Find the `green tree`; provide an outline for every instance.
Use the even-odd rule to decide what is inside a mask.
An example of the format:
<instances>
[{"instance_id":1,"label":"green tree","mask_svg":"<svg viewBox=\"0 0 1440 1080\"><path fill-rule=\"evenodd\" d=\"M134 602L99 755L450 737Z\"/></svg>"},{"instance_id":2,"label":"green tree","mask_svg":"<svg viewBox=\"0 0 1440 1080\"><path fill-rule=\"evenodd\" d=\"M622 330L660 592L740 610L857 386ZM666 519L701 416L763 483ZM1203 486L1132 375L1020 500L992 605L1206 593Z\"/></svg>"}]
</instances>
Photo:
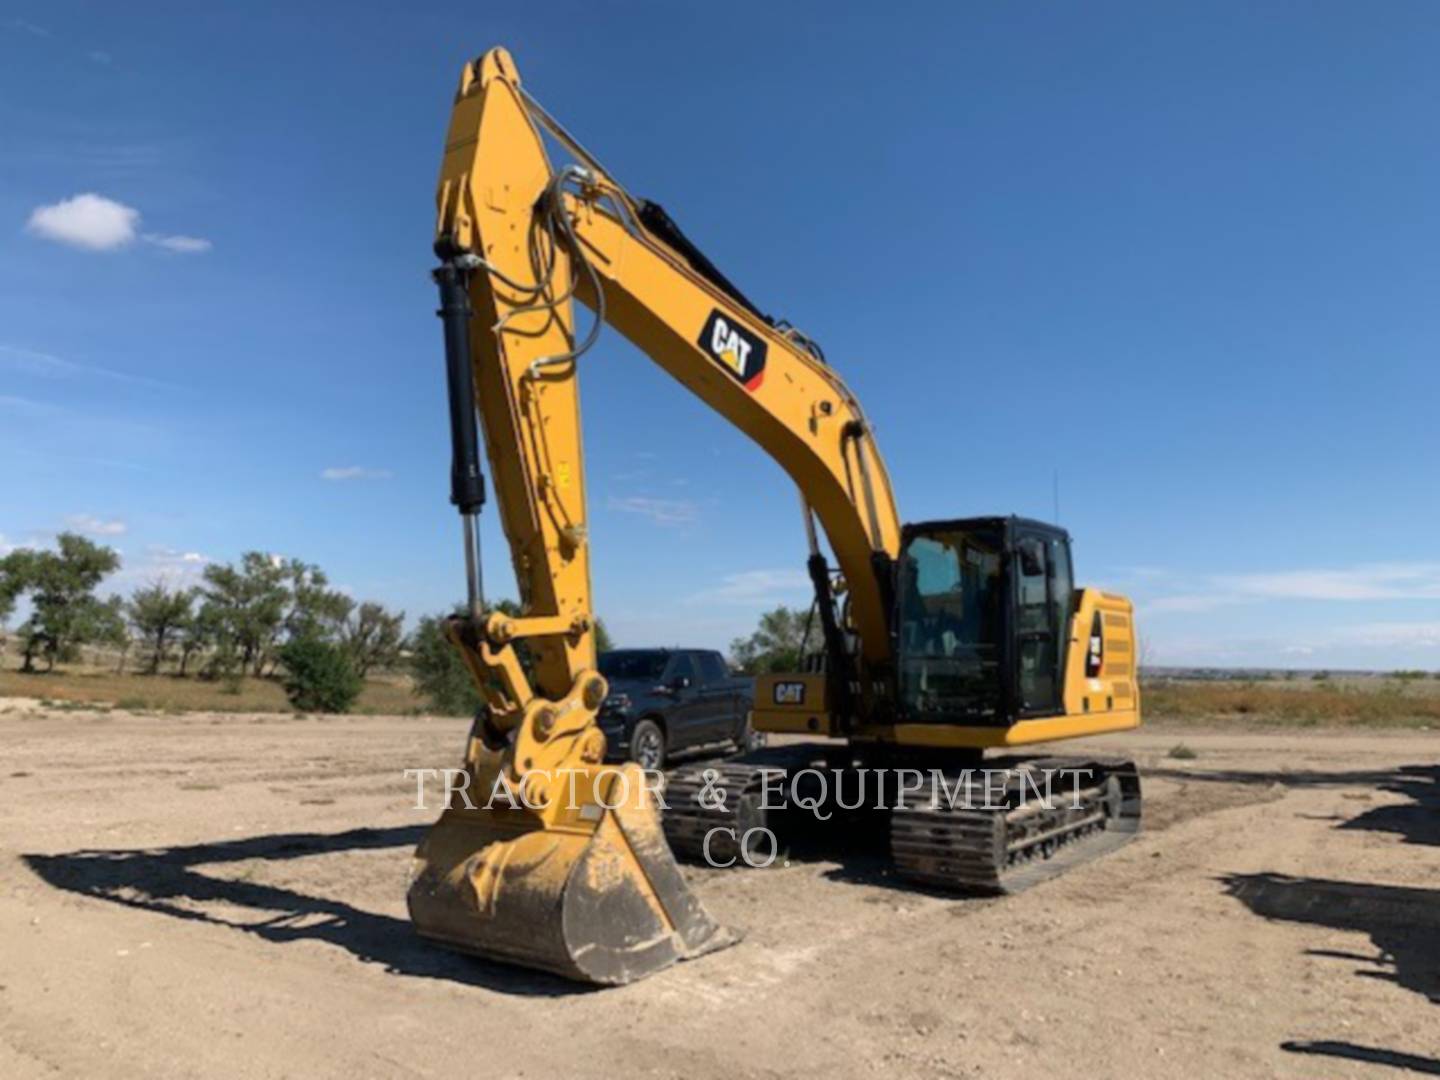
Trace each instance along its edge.
<instances>
[{"instance_id":1,"label":"green tree","mask_svg":"<svg viewBox=\"0 0 1440 1080\"><path fill-rule=\"evenodd\" d=\"M243 554L240 565L210 564L204 569L203 608L208 608L207 617L215 628L216 670L226 674L251 672L258 675L281 631L290 601L287 565L279 557L254 551Z\"/></svg>"},{"instance_id":2,"label":"green tree","mask_svg":"<svg viewBox=\"0 0 1440 1080\"><path fill-rule=\"evenodd\" d=\"M208 604L197 608L193 606L187 616L177 628L180 654L179 676L185 677L190 662L196 654L213 647L217 641L220 628L217 610ZM197 594L192 589L192 602Z\"/></svg>"},{"instance_id":3,"label":"green tree","mask_svg":"<svg viewBox=\"0 0 1440 1080\"><path fill-rule=\"evenodd\" d=\"M735 639L730 646L731 662L746 674L760 674L781 671L798 671L800 667L807 619L804 613L782 605L761 615L757 629L748 637Z\"/></svg>"},{"instance_id":4,"label":"green tree","mask_svg":"<svg viewBox=\"0 0 1440 1080\"><path fill-rule=\"evenodd\" d=\"M288 698L297 710L309 712L340 713L348 712L362 689L362 681L344 648L337 644L312 637L301 636L288 641L279 651L279 658L284 667L283 685Z\"/></svg>"},{"instance_id":5,"label":"green tree","mask_svg":"<svg viewBox=\"0 0 1440 1080\"><path fill-rule=\"evenodd\" d=\"M372 669L395 666L404 640L404 612L393 613L377 602L363 602L346 618L341 634L341 641L358 673L364 678Z\"/></svg>"},{"instance_id":6,"label":"green tree","mask_svg":"<svg viewBox=\"0 0 1440 1080\"><path fill-rule=\"evenodd\" d=\"M18 630L23 640L24 658L22 671L33 672L36 655L43 656L50 671L57 660L73 655L81 645L101 639L113 629L110 619L115 612L114 602L102 602L93 595L102 579L120 567L119 554L74 533L61 533L54 551L26 549L12 553L5 559L5 591L14 598L28 594L32 613Z\"/></svg>"},{"instance_id":7,"label":"green tree","mask_svg":"<svg viewBox=\"0 0 1440 1080\"><path fill-rule=\"evenodd\" d=\"M290 558L282 565L288 593L288 606L283 623L284 632L289 640L307 638L324 641L335 641L341 636L345 623L356 603L345 594L329 587L328 577L318 566Z\"/></svg>"},{"instance_id":8,"label":"green tree","mask_svg":"<svg viewBox=\"0 0 1440 1080\"><path fill-rule=\"evenodd\" d=\"M613 650L616 646L603 620L597 617L595 627L595 640L597 652L605 652Z\"/></svg>"},{"instance_id":9,"label":"green tree","mask_svg":"<svg viewBox=\"0 0 1440 1080\"><path fill-rule=\"evenodd\" d=\"M25 577L23 572L26 566L25 558L29 553L23 550L10 553L0 559L0 627L4 626L14 610L17 601L24 588Z\"/></svg>"},{"instance_id":10,"label":"green tree","mask_svg":"<svg viewBox=\"0 0 1440 1080\"><path fill-rule=\"evenodd\" d=\"M119 596L111 596L101 603L97 615L93 640L98 643L110 646L118 653L116 674L123 674L134 640L126 615L125 601Z\"/></svg>"},{"instance_id":11,"label":"green tree","mask_svg":"<svg viewBox=\"0 0 1440 1080\"><path fill-rule=\"evenodd\" d=\"M428 702L431 709L441 715L472 716L483 702L469 672L459 654L444 633L447 616L423 616L409 639L410 667L416 689ZM463 614L464 608L456 608L456 614Z\"/></svg>"},{"instance_id":12,"label":"green tree","mask_svg":"<svg viewBox=\"0 0 1440 1080\"><path fill-rule=\"evenodd\" d=\"M0 558L0 658L3 658L7 643L7 634L8 620L13 613L18 599L23 590L23 582L22 573L23 561L21 552L13 552Z\"/></svg>"},{"instance_id":13,"label":"green tree","mask_svg":"<svg viewBox=\"0 0 1440 1080\"><path fill-rule=\"evenodd\" d=\"M162 581L156 581L150 585L136 590L127 604L127 615L132 626L151 651L149 673L156 674L168 655L173 641L182 635L184 626L191 620L195 593L187 589L171 588Z\"/></svg>"}]
</instances>

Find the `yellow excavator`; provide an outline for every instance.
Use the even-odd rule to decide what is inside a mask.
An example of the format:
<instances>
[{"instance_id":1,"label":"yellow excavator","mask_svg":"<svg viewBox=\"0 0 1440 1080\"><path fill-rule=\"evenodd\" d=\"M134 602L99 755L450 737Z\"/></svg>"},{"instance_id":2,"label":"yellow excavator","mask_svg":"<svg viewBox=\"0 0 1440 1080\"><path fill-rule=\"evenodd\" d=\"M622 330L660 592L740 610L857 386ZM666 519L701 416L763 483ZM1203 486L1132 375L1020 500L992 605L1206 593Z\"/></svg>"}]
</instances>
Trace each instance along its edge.
<instances>
[{"instance_id":1,"label":"yellow excavator","mask_svg":"<svg viewBox=\"0 0 1440 1080\"><path fill-rule=\"evenodd\" d=\"M980 517L902 525L869 420L816 343L787 322L767 317L713 265L658 204L632 196L525 91L510 54L497 47L464 68L453 107L438 187L435 247L447 366L452 444L452 500L462 516L469 607L446 627L484 699L469 736L463 777L417 850L407 902L418 933L454 948L596 984L620 984L735 942L688 889L673 852L723 865L764 862L787 815L829 820L842 847L871 827L884 832L894 875L940 890L1013 892L1122 844L1139 828L1140 787L1133 763L1098 757L1039 758L1015 755L1013 748L1134 728L1141 722L1132 605L1122 597L1074 585L1068 534L1054 526L1015 517ZM577 379L584 356L608 324L770 455L797 485L814 589L814 644L798 671L756 679L753 728L782 737L735 759L680 767L664 781L632 764L608 765L600 714L625 707L597 668ZM476 524L486 495L478 448L477 413L522 602L518 617L485 610ZM594 313L583 333L575 324L575 299Z\"/></svg>"}]
</instances>

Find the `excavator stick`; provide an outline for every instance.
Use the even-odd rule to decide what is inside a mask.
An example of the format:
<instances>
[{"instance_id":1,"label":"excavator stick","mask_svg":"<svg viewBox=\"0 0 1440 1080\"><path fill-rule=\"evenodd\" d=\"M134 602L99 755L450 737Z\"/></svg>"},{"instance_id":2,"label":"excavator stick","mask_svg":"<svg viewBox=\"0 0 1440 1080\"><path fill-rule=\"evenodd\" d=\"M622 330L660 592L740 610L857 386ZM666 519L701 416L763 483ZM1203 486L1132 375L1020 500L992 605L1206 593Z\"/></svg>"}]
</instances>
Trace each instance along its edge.
<instances>
[{"instance_id":1,"label":"excavator stick","mask_svg":"<svg viewBox=\"0 0 1440 1080\"><path fill-rule=\"evenodd\" d=\"M507 53L497 49L465 68L454 107L439 184L435 274L445 335L452 446L451 499L462 515L468 600L466 610L446 627L484 700L469 741L463 786L451 788L448 807L416 850L407 902L419 934L459 950L596 984L623 984L737 940L711 918L683 881L661 828L654 794L638 766L604 766L605 739L595 720L609 690L595 663L571 298L573 252L561 235L567 223L555 217L553 174ZM478 406L523 606L518 618L486 611L480 575L478 515L485 498L475 418Z\"/></svg>"}]
</instances>

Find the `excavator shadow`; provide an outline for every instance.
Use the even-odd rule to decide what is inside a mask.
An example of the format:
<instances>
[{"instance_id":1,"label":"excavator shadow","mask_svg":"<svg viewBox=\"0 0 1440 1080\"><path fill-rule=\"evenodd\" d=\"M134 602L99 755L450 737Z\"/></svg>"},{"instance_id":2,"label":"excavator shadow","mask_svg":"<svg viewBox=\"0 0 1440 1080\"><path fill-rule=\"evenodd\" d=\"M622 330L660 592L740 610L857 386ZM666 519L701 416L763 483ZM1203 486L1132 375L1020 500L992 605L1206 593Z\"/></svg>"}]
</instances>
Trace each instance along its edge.
<instances>
[{"instance_id":1,"label":"excavator shadow","mask_svg":"<svg viewBox=\"0 0 1440 1080\"><path fill-rule=\"evenodd\" d=\"M1379 785L1382 790L1405 796L1412 801L1408 804L1391 804L1372 808L1343 823L1339 828L1347 830L1363 830L1393 833L1403 837L1405 842L1440 847L1440 765L1409 765L1400 767L1393 775Z\"/></svg>"},{"instance_id":2,"label":"excavator shadow","mask_svg":"<svg viewBox=\"0 0 1440 1080\"><path fill-rule=\"evenodd\" d=\"M846 884L867 886L892 890L910 896L927 896L959 904L995 900L995 894L980 891L942 888L906 878L895 869L887 852L850 852L841 857L832 852L791 854L792 861L803 863L809 861L832 862L839 858L840 862L821 873L825 879ZM880 902L882 898L875 897L874 902Z\"/></svg>"},{"instance_id":3,"label":"excavator shadow","mask_svg":"<svg viewBox=\"0 0 1440 1080\"><path fill-rule=\"evenodd\" d=\"M1288 876L1276 873L1230 874L1220 879L1229 893L1261 917L1367 934L1378 952L1371 956L1314 948L1306 955L1351 961L1363 965L1355 974L1363 977L1389 980L1440 1005L1440 889ZM1367 778L1365 782L1381 790L1406 796L1409 802L1372 807L1335 825L1336 829L1381 831L1399 835L1405 842L1432 845L1440 843L1440 766L1409 765Z\"/></svg>"},{"instance_id":4,"label":"excavator shadow","mask_svg":"<svg viewBox=\"0 0 1440 1080\"><path fill-rule=\"evenodd\" d=\"M1143 772L1146 777L1164 778L1185 782L1205 782L1305 788L1312 787L1381 787L1393 780L1408 767L1341 771L1305 770L1242 770L1168 767L1163 765L1148 766Z\"/></svg>"},{"instance_id":5,"label":"excavator shadow","mask_svg":"<svg viewBox=\"0 0 1440 1080\"><path fill-rule=\"evenodd\" d=\"M1440 1060L1419 1055L1364 1046L1345 1041L1327 1040L1291 1040L1280 1044L1283 1050L1292 1053L1330 1057L1355 1062L1382 1065L1422 1075L1440 1076Z\"/></svg>"},{"instance_id":6,"label":"excavator shadow","mask_svg":"<svg viewBox=\"0 0 1440 1080\"><path fill-rule=\"evenodd\" d=\"M365 963L380 964L391 974L444 980L522 996L560 996L590 992L594 989L543 973L451 953L418 938L408 919L370 912L334 898L312 895L282 886L216 876L202 871L204 867L255 860L270 863L318 855L416 846L428 827L416 825L379 829L361 828L335 833L283 833L168 848L84 850L59 854L25 854L22 861L49 885L73 893L176 918L232 928L276 944L318 940L345 950Z\"/></svg>"},{"instance_id":7,"label":"excavator shadow","mask_svg":"<svg viewBox=\"0 0 1440 1080\"><path fill-rule=\"evenodd\" d=\"M1410 764L1388 769L1333 772L1317 771L1244 771L1160 768L1147 768L1146 775L1186 782L1206 782L1303 788L1322 787L1360 787L1402 795L1411 801L1377 806L1350 817L1335 817L1338 829L1395 833L1409 843L1440 847L1440 766L1432 764Z\"/></svg>"},{"instance_id":8,"label":"excavator shadow","mask_svg":"<svg viewBox=\"0 0 1440 1080\"><path fill-rule=\"evenodd\" d=\"M893 890L909 895L931 896L957 902L994 899L987 893L939 888L904 877L896 868L890 852L889 830L884 817L870 818L862 815L844 820L818 821L802 813L785 814L778 829L780 848L777 859L781 866L823 867L819 875L829 881Z\"/></svg>"},{"instance_id":9,"label":"excavator shadow","mask_svg":"<svg viewBox=\"0 0 1440 1080\"><path fill-rule=\"evenodd\" d=\"M1358 976L1391 981L1440 1005L1440 890L1289 876L1275 873L1231 874L1221 879L1228 893L1243 903L1255 914L1267 919L1302 923L1337 930L1366 933L1378 952L1371 956L1311 948L1306 955L1357 962L1363 966L1355 972Z\"/></svg>"}]
</instances>

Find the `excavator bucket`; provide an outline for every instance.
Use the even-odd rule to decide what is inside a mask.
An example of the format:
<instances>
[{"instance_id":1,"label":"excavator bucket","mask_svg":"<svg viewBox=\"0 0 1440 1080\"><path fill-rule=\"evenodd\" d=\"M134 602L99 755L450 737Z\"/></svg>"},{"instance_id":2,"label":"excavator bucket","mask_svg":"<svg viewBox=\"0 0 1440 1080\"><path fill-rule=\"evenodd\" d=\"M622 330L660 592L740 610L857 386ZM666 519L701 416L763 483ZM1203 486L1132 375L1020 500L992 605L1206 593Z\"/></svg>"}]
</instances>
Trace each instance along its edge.
<instances>
[{"instance_id":1,"label":"excavator bucket","mask_svg":"<svg viewBox=\"0 0 1440 1080\"><path fill-rule=\"evenodd\" d=\"M417 848L408 899L411 918L421 935L468 953L554 973L576 981L604 985L625 984L687 959L736 943L736 936L715 922L685 884L666 841L638 766L609 770L616 778L608 790L625 794L613 809L596 803L583 807L575 821L546 826L525 808L449 808Z\"/></svg>"}]
</instances>

